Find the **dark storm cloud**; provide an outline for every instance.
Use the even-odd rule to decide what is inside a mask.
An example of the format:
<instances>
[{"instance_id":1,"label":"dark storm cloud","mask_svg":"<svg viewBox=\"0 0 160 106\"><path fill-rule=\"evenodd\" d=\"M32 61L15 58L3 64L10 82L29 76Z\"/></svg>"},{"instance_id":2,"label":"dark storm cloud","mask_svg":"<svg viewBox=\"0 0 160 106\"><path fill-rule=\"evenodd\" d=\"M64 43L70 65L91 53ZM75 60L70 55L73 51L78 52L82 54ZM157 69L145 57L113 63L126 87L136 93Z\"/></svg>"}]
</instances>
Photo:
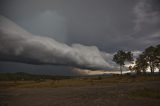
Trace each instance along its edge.
<instances>
[{"instance_id":1,"label":"dark storm cloud","mask_svg":"<svg viewBox=\"0 0 160 106\"><path fill-rule=\"evenodd\" d=\"M15 73L16 72L24 72L36 74L45 74L60 75L68 75L66 76L74 75L78 75L78 74L72 71L71 72L71 68L66 66L67 67L63 66L59 66L47 65L35 65L22 63L14 62L10 62L8 61L4 62L0 61L0 72L8 73L9 72Z\"/></svg>"},{"instance_id":2,"label":"dark storm cloud","mask_svg":"<svg viewBox=\"0 0 160 106\"><path fill-rule=\"evenodd\" d=\"M8 17L30 32L37 35L46 36L53 38L58 41L66 43L70 45L73 43L77 43L81 44L88 45L88 46L93 45L97 46L100 50L108 52L113 53L120 49L127 50L138 50L143 51L147 47L151 45L157 45L160 41L160 1L158 0L0 0L0 14Z\"/></svg>"},{"instance_id":3,"label":"dark storm cloud","mask_svg":"<svg viewBox=\"0 0 160 106\"><path fill-rule=\"evenodd\" d=\"M63 43L58 42L53 39L46 37L42 37L34 35L26 31L11 21L2 16L0 16L0 60L3 61L14 61L27 63L32 64L43 64L60 65L64 65L82 68L97 69L112 69L114 68L112 64L110 64L110 59L105 57L107 57L107 53L102 52L98 50L99 49L95 46L86 46L79 44L72 44L72 46L69 46Z\"/></svg>"},{"instance_id":4,"label":"dark storm cloud","mask_svg":"<svg viewBox=\"0 0 160 106\"><path fill-rule=\"evenodd\" d=\"M159 10L160 5L159 0L123 0L119 1L115 0L66 0L53 0L55 1L47 0L29 0L25 1L21 0L3 0L0 7L1 11L0 12L6 16L9 17L26 29L35 34L48 36L56 39L56 40L64 42L69 44L76 43L81 43L87 45L96 45L102 50L109 52L114 52L119 49L129 50L132 49L134 50L139 49L141 50L150 45L146 42L150 42L154 45L157 44L157 39L153 40L150 36L155 35L160 26L159 19L159 14L160 8Z\"/></svg>"},{"instance_id":5,"label":"dark storm cloud","mask_svg":"<svg viewBox=\"0 0 160 106\"><path fill-rule=\"evenodd\" d=\"M135 28L134 26L135 33L133 37L134 38L133 40L137 39L139 40L135 42L138 44L140 44L140 46L142 46L146 48L147 46L154 45L158 44L160 41L160 4L159 0L140 0L140 2L139 0L133 9L134 15L135 13L135 18L134 22L135 24Z\"/></svg>"},{"instance_id":6,"label":"dark storm cloud","mask_svg":"<svg viewBox=\"0 0 160 106\"><path fill-rule=\"evenodd\" d=\"M101 1L93 0L56 0L52 1L48 0L42 1L44 0L26 0L28 1L18 0L10 1L4 0L4 3L2 3L2 9L1 13L8 17L9 17L26 29L35 34L42 35L46 35L55 38L55 39L69 44L74 43L80 43L88 45L96 45L102 50L113 52L115 51L115 47L112 47L115 43L123 41L126 35L132 31L133 23L129 20L133 19L131 11L134 6L135 1L131 0L123 0L119 1L115 0L99 0ZM49 12L51 14L45 14ZM63 19L61 20L57 20L55 19ZM56 21L56 27L54 22L55 22ZM48 23L46 24L43 23Z\"/></svg>"},{"instance_id":7,"label":"dark storm cloud","mask_svg":"<svg viewBox=\"0 0 160 106\"><path fill-rule=\"evenodd\" d=\"M135 29L138 30L142 30L144 28L153 28L151 27L158 29L155 27L159 26L160 22L160 3L156 0L140 0L135 7L134 10L136 17L135 23L136 23ZM159 30L159 27L158 28Z\"/></svg>"}]
</instances>

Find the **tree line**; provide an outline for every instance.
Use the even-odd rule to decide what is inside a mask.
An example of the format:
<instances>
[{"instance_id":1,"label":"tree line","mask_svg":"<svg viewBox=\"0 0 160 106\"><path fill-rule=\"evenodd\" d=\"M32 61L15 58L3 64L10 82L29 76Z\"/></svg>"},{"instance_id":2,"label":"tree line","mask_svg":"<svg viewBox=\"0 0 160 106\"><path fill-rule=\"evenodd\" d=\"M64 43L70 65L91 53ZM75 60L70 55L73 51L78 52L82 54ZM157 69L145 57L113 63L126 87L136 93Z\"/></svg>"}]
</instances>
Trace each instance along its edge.
<instances>
[{"instance_id":1,"label":"tree line","mask_svg":"<svg viewBox=\"0 0 160 106\"><path fill-rule=\"evenodd\" d=\"M29 80L33 81L37 81L40 82L38 81L52 80L56 80L69 79L73 77L69 76L64 76L50 75L45 75L31 74L22 72L18 72L16 73L0 73L0 81L31 81Z\"/></svg>"},{"instance_id":2,"label":"tree line","mask_svg":"<svg viewBox=\"0 0 160 106\"><path fill-rule=\"evenodd\" d=\"M134 66L130 66L127 68L131 71L135 71L138 74L144 74L144 75L146 74L146 70L149 68L151 72L152 76L154 74L156 67L159 71L160 74L160 44L159 44L155 46L151 46L147 48L137 57L135 61L135 65ZM113 57L113 61L116 63L120 66L121 76L122 74L122 67L124 67L126 61L132 63L133 63L134 59L133 58L133 53L131 51L127 52L123 51L124 50L119 50Z\"/></svg>"}]
</instances>

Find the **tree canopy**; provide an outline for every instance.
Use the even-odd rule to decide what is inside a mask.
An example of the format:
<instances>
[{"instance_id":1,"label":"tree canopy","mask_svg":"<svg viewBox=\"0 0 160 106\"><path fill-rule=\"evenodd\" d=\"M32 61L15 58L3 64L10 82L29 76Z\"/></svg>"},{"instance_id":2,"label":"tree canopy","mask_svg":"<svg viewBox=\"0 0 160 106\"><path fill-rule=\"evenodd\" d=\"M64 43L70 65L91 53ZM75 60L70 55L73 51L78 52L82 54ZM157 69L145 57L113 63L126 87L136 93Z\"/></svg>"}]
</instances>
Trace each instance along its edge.
<instances>
[{"instance_id":1,"label":"tree canopy","mask_svg":"<svg viewBox=\"0 0 160 106\"><path fill-rule=\"evenodd\" d=\"M122 51L124 50L119 50L113 57L113 61L117 63L119 66L120 64L120 68L121 74L122 76L122 66L126 65L125 64L125 60L126 61L130 62L133 61L133 55L130 51L128 52Z\"/></svg>"}]
</instances>

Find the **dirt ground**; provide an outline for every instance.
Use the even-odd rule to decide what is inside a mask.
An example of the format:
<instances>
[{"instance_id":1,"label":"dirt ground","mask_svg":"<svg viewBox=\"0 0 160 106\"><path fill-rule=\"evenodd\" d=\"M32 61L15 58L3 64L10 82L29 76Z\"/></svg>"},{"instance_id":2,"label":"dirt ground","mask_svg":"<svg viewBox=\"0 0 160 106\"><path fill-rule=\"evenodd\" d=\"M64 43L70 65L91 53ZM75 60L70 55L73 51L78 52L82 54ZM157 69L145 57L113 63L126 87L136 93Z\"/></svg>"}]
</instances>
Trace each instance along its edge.
<instances>
[{"instance_id":1,"label":"dirt ground","mask_svg":"<svg viewBox=\"0 0 160 106\"><path fill-rule=\"evenodd\" d=\"M159 106L160 102L160 98L153 95L134 95L135 90L136 91L142 91L146 89L154 90L158 90L158 94L160 90L160 81L145 81L147 82L131 83L116 83L103 86L96 85L92 86L78 87L72 87L52 88L27 88L7 89L0 89L0 106Z\"/></svg>"}]
</instances>

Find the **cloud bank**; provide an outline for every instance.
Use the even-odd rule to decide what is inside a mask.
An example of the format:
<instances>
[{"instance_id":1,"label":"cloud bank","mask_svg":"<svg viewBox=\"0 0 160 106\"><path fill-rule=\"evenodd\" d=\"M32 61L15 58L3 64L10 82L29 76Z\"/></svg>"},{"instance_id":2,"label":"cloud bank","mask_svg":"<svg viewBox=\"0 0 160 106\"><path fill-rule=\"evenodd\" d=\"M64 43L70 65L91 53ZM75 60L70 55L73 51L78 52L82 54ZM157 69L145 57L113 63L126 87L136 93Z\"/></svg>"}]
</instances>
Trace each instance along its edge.
<instances>
[{"instance_id":1,"label":"cloud bank","mask_svg":"<svg viewBox=\"0 0 160 106\"><path fill-rule=\"evenodd\" d=\"M111 59L113 55L103 52L99 51L99 49L95 46L86 46L79 44L73 44L70 46L63 43L58 42L55 40L48 37L44 37L36 35L33 35L33 34L26 31L22 28L13 22L3 16L0 16L0 61L10 61L27 63L32 64L37 64L58 65L63 65L81 68L90 69L98 69L109 70L113 69L115 65L114 64Z\"/></svg>"},{"instance_id":2,"label":"cloud bank","mask_svg":"<svg viewBox=\"0 0 160 106\"><path fill-rule=\"evenodd\" d=\"M160 4L159 0L139 0L139 2L137 4L134 8L134 12L136 16L136 20L135 21L136 25L135 26L135 30L139 30L138 31L143 29L147 27L151 28L149 27L153 26L152 27L160 23L160 9L159 4Z\"/></svg>"}]
</instances>

